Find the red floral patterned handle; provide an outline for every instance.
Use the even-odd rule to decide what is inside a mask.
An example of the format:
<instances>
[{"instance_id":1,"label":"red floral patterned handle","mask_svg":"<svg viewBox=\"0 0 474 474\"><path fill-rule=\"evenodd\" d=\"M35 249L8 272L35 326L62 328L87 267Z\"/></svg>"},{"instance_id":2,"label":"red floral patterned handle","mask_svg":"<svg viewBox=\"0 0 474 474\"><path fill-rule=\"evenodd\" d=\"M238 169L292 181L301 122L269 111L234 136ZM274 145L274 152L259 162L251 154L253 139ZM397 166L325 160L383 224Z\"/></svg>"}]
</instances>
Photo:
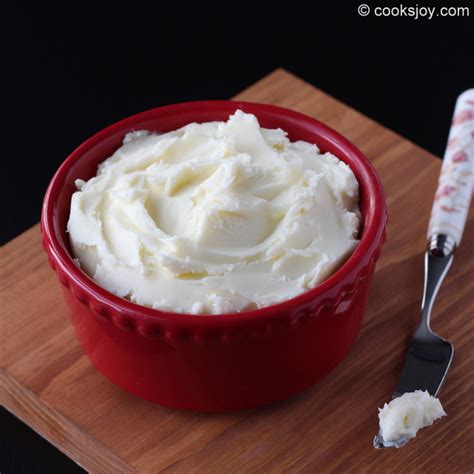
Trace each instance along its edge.
<instances>
[{"instance_id":1,"label":"red floral patterned handle","mask_svg":"<svg viewBox=\"0 0 474 474\"><path fill-rule=\"evenodd\" d=\"M474 190L474 89L469 89L459 96L457 100L441 172L432 210L428 231L428 238L437 234L445 234L453 238L458 246L460 243L466 220L472 194Z\"/></svg>"}]
</instances>

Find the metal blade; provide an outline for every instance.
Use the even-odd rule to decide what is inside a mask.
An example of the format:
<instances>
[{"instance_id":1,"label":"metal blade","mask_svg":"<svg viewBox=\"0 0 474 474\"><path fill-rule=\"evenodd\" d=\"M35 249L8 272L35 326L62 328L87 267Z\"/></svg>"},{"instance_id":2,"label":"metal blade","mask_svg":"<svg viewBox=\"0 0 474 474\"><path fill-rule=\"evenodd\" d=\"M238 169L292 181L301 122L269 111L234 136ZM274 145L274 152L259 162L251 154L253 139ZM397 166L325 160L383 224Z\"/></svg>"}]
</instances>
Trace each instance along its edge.
<instances>
[{"instance_id":1,"label":"metal blade","mask_svg":"<svg viewBox=\"0 0 474 474\"><path fill-rule=\"evenodd\" d=\"M416 340L412 340L409 346L399 383L395 392L394 398L407 392L411 392L415 390L427 390L431 395L436 396L441 387L451 363L454 351L452 344L443 339L433 335L433 337L422 341Z\"/></svg>"}]
</instances>

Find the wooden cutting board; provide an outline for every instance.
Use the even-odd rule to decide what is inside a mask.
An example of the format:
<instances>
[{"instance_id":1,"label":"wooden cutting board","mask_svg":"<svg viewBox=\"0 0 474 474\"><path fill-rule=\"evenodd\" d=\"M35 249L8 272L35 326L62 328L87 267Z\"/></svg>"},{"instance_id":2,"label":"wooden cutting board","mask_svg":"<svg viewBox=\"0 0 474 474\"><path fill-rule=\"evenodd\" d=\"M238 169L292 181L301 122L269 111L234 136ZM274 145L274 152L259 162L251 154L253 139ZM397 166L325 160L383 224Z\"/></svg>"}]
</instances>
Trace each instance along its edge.
<instances>
[{"instance_id":1,"label":"wooden cutting board","mask_svg":"<svg viewBox=\"0 0 474 474\"><path fill-rule=\"evenodd\" d=\"M398 379L408 338L415 326L419 313L426 228L441 162L432 155L284 70L277 70L237 96L239 99L280 105L316 117L348 137L372 160L380 175L386 192L390 217L387 241L375 275L363 329L354 349L341 365L322 382L290 400L267 408L227 414L200 414L169 410L137 399L112 385L93 368L78 346L53 273L41 248L38 225L32 228L1 249L1 274L2 302L0 334L1 374L0 401L11 411L85 468L94 472L307 472L363 471L382 472L474 472L473 382L474 378L474 258L474 212L470 213L464 239L434 308L433 328L455 344L455 359L440 397L449 416L421 433L403 449L378 451L372 448L372 439L378 428L377 408L390 398Z\"/></svg>"}]
</instances>

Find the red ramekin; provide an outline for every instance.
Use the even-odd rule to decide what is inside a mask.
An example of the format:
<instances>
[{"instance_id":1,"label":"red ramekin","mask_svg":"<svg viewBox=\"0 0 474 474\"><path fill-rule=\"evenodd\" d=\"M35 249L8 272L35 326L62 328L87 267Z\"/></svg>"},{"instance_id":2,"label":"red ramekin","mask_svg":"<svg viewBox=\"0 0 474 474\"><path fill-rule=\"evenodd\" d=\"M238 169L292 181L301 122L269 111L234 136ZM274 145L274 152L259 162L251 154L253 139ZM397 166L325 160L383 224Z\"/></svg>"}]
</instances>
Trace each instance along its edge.
<instances>
[{"instance_id":1,"label":"red ramekin","mask_svg":"<svg viewBox=\"0 0 474 474\"><path fill-rule=\"evenodd\" d=\"M65 300L70 310L75 331L84 350L98 370L114 383L141 398L173 408L207 411L224 411L248 408L281 400L304 389L322 378L339 364L354 344L361 326L370 282L384 241L387 215L383 189L375 170L363 154L344 137L316 120L296 112L275 106L235 101L204 101L177 104L153 109L115 123L96 134L76 149L60 167L52 179L44 199L41 222L44 247L61 284ZM355 173L360 185L360 206L363 217L360 242L352 255L340 269L320 285L290 300L261 309L241 313L218 315L194 315L166 312L138 305L114 295L99 286L75 265L71 256L66 228L75 179L87 180L96 174L97 166L119 148L126 132L143 129L162 132L173 130L192 122L226 120L236 109L255 114L263 127L287 130L290 140L303 140L317 144L320 149L332 153L347 163Z\"/></svg>"}]
</instances>

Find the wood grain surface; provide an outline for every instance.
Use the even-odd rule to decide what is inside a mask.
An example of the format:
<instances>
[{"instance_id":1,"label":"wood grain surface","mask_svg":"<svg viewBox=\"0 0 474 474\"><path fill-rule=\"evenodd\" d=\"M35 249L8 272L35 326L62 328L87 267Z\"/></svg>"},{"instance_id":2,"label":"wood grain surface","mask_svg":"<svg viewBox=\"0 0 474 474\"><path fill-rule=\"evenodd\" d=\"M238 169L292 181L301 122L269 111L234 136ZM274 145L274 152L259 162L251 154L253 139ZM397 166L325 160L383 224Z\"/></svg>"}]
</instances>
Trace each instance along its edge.
<instances>
[{"instance_id":1,"label":"wood grain surface","mask_svg":"<svg viewBox=\"0 0 474 474\"><path fill-rule=\"evenodd\" d=\"M419 315L426 227L441 163L434 156L285 71L277 70L237 96L238 99L277 104L314 116L345 135L363 150L378 170L386 192L390 216L388 238L378 265L360 338L346 360L322 382L290 400L262 409L226 414L200 414L169 410L137 399L112 385L93 368L78 346L53 273L41 248L38 225L1 248L0 397L2 404L91 472L243 472L436 472L465 473L474 471L473 381L474 377L474 258L474 214L471 210L464 238L434 308L432 328L454 343L454 362L440 396L448 416L422 432L403 449L378 451L372 448L372 439L377 430L377 408L390 398L400 373L407 342Z\"/></svg>"}]
</instances>

